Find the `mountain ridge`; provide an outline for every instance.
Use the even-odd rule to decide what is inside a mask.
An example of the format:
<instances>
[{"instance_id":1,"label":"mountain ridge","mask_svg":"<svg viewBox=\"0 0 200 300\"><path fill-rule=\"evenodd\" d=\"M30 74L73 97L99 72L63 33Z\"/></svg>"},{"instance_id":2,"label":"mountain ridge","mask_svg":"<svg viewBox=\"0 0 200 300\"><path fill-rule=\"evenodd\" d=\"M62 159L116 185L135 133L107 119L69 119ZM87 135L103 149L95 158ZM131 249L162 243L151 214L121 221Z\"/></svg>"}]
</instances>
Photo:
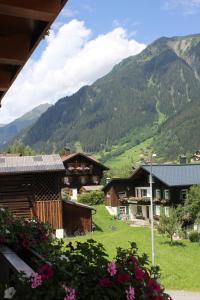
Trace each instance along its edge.
<instances>
[{"instance_id":1,"label":"mountain ridge","mask_svg":"<svg viewBox=\"0 0 200 300\"><path fill-rule=\"evenodd\" d=\"M31 127L23 138L24 143L29 145L40 151L50 152L59 151L68 143L74 149L78 143L85 152L103 152L123 143L127 147L136 145L148 138L154 137L153 143L155 150L165 158L175 158L178 151L192 151L191 147L197 147L198 139L190 141L190 147L184 146L185 141L180 127L177 131L170 125L185 121L179 115L195 114L193 109L199 105L200 77L200 35L189 35L185 37L162 37L148 46L139 54L127 58L114 67L110 73L99 79L93 85L83 87L73 95L61 99L37 120L35 124ZM173 134L184 141L175 142L179 145L174 153ZM163 133L164 130L169 130L168 135ZM167 149L162 149L161 144L165 145ZM184 123L186 127L191 125Z\"/></svg>"},{"instance_id":2,"label":"mountain ridge","mask_svg":"<svg viewBox=\"0 0 200 300\"><path fill-rule=\"evenodd\" d=\"M8 124L4 124L0 125L0 147L4 147L6 145L19 134L23 130L34 124L36 121L51 105L47 103L38 106Z\"/></svg>"}]
</instances>

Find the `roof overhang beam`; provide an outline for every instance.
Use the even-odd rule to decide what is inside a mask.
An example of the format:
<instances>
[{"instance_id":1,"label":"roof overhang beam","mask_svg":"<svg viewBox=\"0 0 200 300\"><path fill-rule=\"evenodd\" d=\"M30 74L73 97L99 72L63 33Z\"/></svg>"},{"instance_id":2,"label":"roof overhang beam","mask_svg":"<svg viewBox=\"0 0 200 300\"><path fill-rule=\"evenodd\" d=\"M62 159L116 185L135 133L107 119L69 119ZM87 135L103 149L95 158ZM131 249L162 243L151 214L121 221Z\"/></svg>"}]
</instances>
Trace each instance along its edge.
<instances>
[{"instance_id":1,"label":"roof overhang beam","mask_svg":"<svg viewBox=\"0 0 200 300\"><path fill-rule=\"evenodd\" d=\"M50 21L58 14L61 6L61 0L0 0L0 8L1 14L17 17L23 18L27 18L49 22Z\"/></svg>"}]
</instances>

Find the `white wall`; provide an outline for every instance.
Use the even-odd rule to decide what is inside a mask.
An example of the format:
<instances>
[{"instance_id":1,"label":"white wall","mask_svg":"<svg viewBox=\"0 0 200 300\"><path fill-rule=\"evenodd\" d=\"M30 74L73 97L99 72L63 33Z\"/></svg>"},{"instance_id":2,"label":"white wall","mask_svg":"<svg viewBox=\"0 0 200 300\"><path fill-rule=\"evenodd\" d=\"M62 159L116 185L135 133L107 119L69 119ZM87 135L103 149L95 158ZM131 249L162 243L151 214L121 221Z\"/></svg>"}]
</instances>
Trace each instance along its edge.
<instances>
[{"instance_id":1,"label":"white wall","mask_svg":"<svg viewBox=\"0 0 200 300\"><path fill-rule=\"evenodd\" d=\"M117 207L105 206L110 215L117 216Z\"/></svg>"}]
</instances>

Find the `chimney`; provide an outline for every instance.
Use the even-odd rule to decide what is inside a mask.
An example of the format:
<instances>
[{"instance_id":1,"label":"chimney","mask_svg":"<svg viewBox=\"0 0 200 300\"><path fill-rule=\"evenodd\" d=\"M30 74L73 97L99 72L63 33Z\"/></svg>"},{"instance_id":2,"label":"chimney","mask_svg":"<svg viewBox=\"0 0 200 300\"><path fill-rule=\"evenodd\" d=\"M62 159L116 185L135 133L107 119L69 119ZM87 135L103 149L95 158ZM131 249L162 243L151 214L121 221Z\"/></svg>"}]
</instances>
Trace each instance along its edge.
<instances>
[{"instance_id":1,"label":"chimney","mask_svg":"<svg viewBox=\"0 0 200 300\"><path fill-rule=\"evenodd\" d=\"M180 155L179 160L181 165L187 164L187 157L184 155Z\"/></svg>"},{"instance_id":2,"label":"chimney","mask_svg":"<svg viewBox=\"0 0 200 300\"><path fill-rule=\"evenodd\" d=\"M69 147L65 147L64 149L64 153L67 157L70 153L70 148Z\"/></svg>"}]
</instances>

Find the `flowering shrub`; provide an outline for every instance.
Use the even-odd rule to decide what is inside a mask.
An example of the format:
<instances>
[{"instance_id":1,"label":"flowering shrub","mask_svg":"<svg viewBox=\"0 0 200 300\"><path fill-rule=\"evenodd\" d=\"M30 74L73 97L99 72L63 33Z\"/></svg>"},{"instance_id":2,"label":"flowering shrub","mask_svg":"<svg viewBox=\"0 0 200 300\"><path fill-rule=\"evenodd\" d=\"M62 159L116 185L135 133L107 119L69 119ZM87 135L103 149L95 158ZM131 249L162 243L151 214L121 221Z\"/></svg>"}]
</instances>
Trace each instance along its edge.
<instances>
[{"instance_id":1,"label":"flowering shrub","mask_svg":"<svg viewBox=\"0 0 200 300\"><path fill-rule=\"evenodd\" d=\"M109 261L107 254L102 245L92 240L82 243L78 242L75 244L70 243L66 245L63 241L58 241L52 245L52 240L48 235L48 231L43 231L43 226L37 222L37 226L31 222L25 223L21 220L13 220L9 214L5 217L8 212L4 211L0 213L0 232L3 243L7 243L14 248L16 242L18 247L24 247L24 240L28 241L28 246L35 246L36 238L45 246L45 255L46 263L42 260L35 265L34 271L29 279L23 274L13 275L11 281L13 285L0 287L0 299L27 300L108 300L112 299L119 300L123 299L128 300L167 300L172 299L164 293L164 289L158 281L159 273L158 268L150 269L148 258L145 254L139 256L137 250L136 244L131 242L130 249L124 249L118 248L115 259ZM23 234L23 240L19 234L12 224L16 224L20 234ZM6 225L2 223L3 217ZM6 233L7 229L11 233ZM45 233L45 239L42 238ZM44 250L44 247L39 249Z\"/></svg>"},{"instance_id":2,"label":"flowering shrub","mask_svg":"<svg viewBox=\"0 0 200 300\"><path fill-rule=\"evenodd\" d=\"M1 208L0 211L0 245L6 245L11 247L16 251L31 249L36 249L34 250L40 249L40 252L42 252L42 249L46 250L46 245L51 243L51 239L52 240L50 227L46 224L41 223L37 221L37 219L28 220L21 218L15 218L10 214L8 210Z\"/></svg>"}]
</instances>

